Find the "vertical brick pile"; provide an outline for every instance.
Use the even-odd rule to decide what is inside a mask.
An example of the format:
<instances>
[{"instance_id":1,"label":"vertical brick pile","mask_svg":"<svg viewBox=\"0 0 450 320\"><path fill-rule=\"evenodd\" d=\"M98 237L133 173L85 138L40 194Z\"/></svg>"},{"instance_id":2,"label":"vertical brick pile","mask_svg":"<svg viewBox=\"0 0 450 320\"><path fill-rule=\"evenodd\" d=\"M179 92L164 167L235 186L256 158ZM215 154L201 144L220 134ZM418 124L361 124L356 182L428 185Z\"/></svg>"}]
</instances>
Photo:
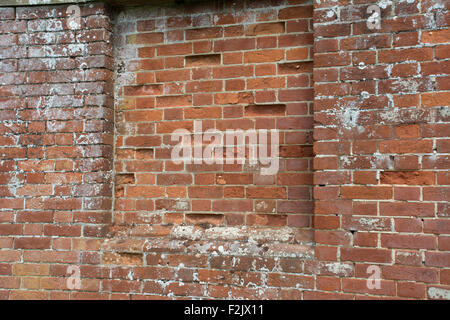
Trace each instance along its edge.
<instances>
[{"instance_id":1,"label":"vertical brick pile","mask_svg":"<svg viewBox=\"0 0 450 320\"><path fill-rule=\"evenodd\" d=\"M112 249L103 262L115 265L128 264L128 247L135 248L133 262L140 267L128 270L142 280L140 287L133 281L110 288L111 292L137 293L167 296L192 296L262 298L279 296L301 298L301 289L313 289L313 275L297 276L303 269L303 261L313 257L312 202L312 102L313 98L312 81L312 2L268 4L263 1L213 1L174 7L127 9L116 18L116 120L115 203L113 231L117 239L109 242L104 249ZM224 132L228 129L278 129L280 136L280 171L273 175L260 175L260 167L246 164L175 164L171 158L172 148L179 141L170 141L173 130L182 128L194 132L194 121L201 121L204 131L211 128ZM279 272L287 272L285 279Z\"/></svg>"},{"instance_id":2,"label":"vertical brick pile","mask_svg":"<svg viewBox=\"0 0 450 320\"><path fill-rule=\"evenodd\" d=\"M105 8L101 5L81 7L80 26L71 30L66 10L68 6L0 8L0 221L0 297L13 299L32 298L66 298L70 296L66 286L66 269L71 264L79 265L98 261L98 250L111 215L111 181L113 129L112 60L111 26ZM84 287L98 292L100 280L85 280Z\"/></svg>"},{"instance_id":3,"label":"vertical brick pile","mask_svg":"<svg viewBox=\"0 0 450 320\"><path fill-rule=\"evenodd\" d=\"M449 65L450 42L448 1L432 0L399 1L324 0L315 2L314 17L315 54L314 59L314 113L315 119L314 138L315 228L316 256L318 260L335 261L346 268L341 279L318 276L316 286L319 291L304 297L337 298L371 297L432 298L449 298L450 268L449 173ZM367 6L377 3L381 10L381 30L372 30L367 27ZM372 273L366 273L369 265L380 266L382 280L380 289L367 290L366 280Z\"/></svg>"}]
</instances>

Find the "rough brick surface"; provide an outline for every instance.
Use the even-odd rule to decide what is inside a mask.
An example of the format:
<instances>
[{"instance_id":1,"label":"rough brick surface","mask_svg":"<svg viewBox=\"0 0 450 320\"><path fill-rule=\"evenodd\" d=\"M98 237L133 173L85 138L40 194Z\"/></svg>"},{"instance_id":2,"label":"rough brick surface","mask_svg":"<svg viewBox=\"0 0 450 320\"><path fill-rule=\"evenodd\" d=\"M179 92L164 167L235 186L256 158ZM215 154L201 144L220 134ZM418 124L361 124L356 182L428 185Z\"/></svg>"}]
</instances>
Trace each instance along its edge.
<instances>
[{"instance_id":1,"label":"rough brick surface","mask_svg":"<svg viewBox=\"0 0 450 320\"><path fill-rule=\"evenodd\" d=\"M379 1L382 17L380 30L370 30L366 25L366 8L377 1L315 1L314 22L315 53L314 58L315 119L314 136L315 221L316 251L332 251L323 260L353 263L355 272L350 279L342 279L342 287L323 290L334 292L332 296L341 297L351 294L358 298L376 297L425 298L450 298L448 283L442 280L450 266L447 248L438 245L448 237L448 201L450 194L444 177L448 175L448 150L438 148L448 142L448 87L441 85L448 80L448 57L440 55L448 40L448 4L444 1ZM368 290L363 281L372 274L366 271L371 264L381 267L381 288Z\"/></svg>"},{"instance_id":2,"label":"rough brick surface","mask_svg":"<svg viewBox=\"0 0 450 320\"><path fill-rule=\"evenodd\" d=\"M77 28L70 28L65 6L1 8L2 18L0 25L0 130L1 134L0 143L0 211L0 260L5 269L0 279L2 294L11 299L69 297L69 293L65 290L65 274L57 270L65 264L85 265L92 256L99 255L97 251L111 220L112 197L113 137L113 85L112 28L109 11L102 5L81 7L80 23ZM98 290L98 280L86 279L87 290Z\"/></svg>"},{"instance_id":3,"label":"rough brick surface","mask_svg":"<svg viewBox=\"0 0 450 320\"><path fill-rule=\"evenodd\" d=\"M405 298L422 299L450 299L450 245L448 159L449 46L448 5L444 0L386 1L348 1L249 0L208 2L185 5L112 9L101 4L81 5L81 25L74 29L68 25L67 6L0 7L0 299L156 299L176 298L329 299ZM199 124L205 129L276 129L280 131L279 168L277 175L261 176L259 166L248 164L175 164L171 159L171 132L181 128L192 132ZM381 30L367 29L367 8L371 3L381 6ZM68 289L69 267L80 267L81 288ZM380 268L380 288L368 289L369 267Z\"/></svg>"},{"instance_id":4,"label":"rough brick surface","mask_svg":"<svg viewBox=\"0 0 450 320\"><path fill-rule=\"evenodd\" d=\"M159 272L146 273L146 279L155 282L164 271L168 281L163 287L152 285L144 288L144 293L162 296L251 297L256 291L261 298L281 295L285 289L301 296L300 286L296 288L295 278L271 281L271 276L278 277L280 259L288 259L299 273L304 261L313 257L312 142L313 117L312 112L312 3L287 7L302 12L301 16L285 16L286 5L267 6L254 1L227 2L221 7L216 3L201 3L175 9L127 9L116 17L115 59L117 76L115 87L116 100L115 181L114 232L116 242L141 243L145 251L141 256L142 271L154 265ZM196 120L206 129L278 129L280 134L280 169L276 175L261 175L259 165L245 164L175 164L171 158L172 148L178 141L171 141L172 131L181 128L194 132ZM291 23L303 24L300 29L286 30ZM127 247L115 248L112 241L109 247L117 252ZM313 277L308 277L307 289L312 287Z\"/></svg>"}]
</instances>

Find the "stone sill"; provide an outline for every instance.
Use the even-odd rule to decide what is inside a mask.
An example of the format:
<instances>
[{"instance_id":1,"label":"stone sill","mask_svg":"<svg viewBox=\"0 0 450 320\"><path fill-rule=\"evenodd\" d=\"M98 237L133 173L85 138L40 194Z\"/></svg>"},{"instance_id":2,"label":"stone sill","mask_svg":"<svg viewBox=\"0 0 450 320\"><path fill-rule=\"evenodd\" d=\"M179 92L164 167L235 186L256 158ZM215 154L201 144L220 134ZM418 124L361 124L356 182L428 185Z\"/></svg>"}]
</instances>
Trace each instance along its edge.
<instances>
[{"instance_id":1,"label":"stone sill","mask_svg":"<svg viewBox=\"0 0 450 320\"><path fill-rule=\"evenodd\" d=\"M130 239L127 233L123 234L118 233L103 242L102 251L107 252L115 252L121 254L139 254L153 252L167 252L178 253L235 256L285 257L309 260L314 259L314 249L315 245L309 230L287 227L280 228L262 227L215 227L207 229L191 226L174 226L168 235L151 237L135 237Z\"/></svg>"},{"instance_id":2,"label":"stone sill","mask_svg":"<svg viewBox=\"0 0 450 320\"><path fill-rule=\"evenodd\" d=\"M269 243L262 245L256 243L237 241L203 240L196 240L166 239L154 238L145 240L139 239L128 239L114 238L112 239L106 239L103 244L101 250L103 252L113 252L119 254L167 253L202 254L215 256L219 255L224 256L238 256L274 258L295 258L305 260L314 260L314 245L279 243Z\"/></svg>"}]
</instances>

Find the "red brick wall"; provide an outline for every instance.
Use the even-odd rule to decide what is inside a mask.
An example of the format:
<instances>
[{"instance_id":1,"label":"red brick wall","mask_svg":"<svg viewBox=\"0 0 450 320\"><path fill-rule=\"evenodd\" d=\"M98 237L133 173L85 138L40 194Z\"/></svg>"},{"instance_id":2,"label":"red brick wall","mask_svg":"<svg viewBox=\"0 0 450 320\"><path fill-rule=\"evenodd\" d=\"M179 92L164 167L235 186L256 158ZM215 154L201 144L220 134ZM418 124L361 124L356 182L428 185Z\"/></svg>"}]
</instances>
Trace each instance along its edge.
<instances>
[{"instance_id":1,"label":"red brick wall","mask_svg":"<svg viewBox=\"0 0 450 320\"><path fill-rule=\"evenodd\" d=\"M315 39L314 70L314 109L315 125L314 129L315 237L317 259L349 264L347 277L338 281L334 278L317 279L316 286L325 292L308 292L304 297L370 298L378 296L425 299L449 296L450 241L448 172L449 100L449 58L448 1L386 1L380 4L382 20L380 30L370 30L366 23L368 5L377 1L316 1L314 9L314 35ZM380 290L368 290L366 284L368 265L380 266L382 280Z\"/></svg>"},{"instance_id":2,"label":"red brick wall","mask_svg":"<svg viewBox=\"0 0 450 320\"><path fill-rule=\"evenodd\" d=\"M67 6L0 8L0 197L0 298L20 299L25 298L76 298L79 293L66 291L66 274L67 264L81 265L99 262L99 253L88 250L98 250L111 219L112 194L113 116L112 82L113 70L110 15L101 4L94 7L82 7L79 28L71 29L66 12ZM85 280L84 287L90 291L100 291L100 280Z\"/></svg>"},{"instance_id":3,"label":"red brick wall","mask_svg":"<svg viewBox=\"0 0 450 320\"><path fill-rule=\"evenodd\" d=\"M448 166L448 9L444 1L381 1L381 30L368 30L366 7L376 1L249 0L240 2L219 1L177 6L109 10L101 4L81 6L81 28L69 29L65 6L0 7L0 299L49 298L155 299L185 297L281 299L349 299L382 298L449 299L449 279ZM278 129L280 134L280 171L274 176L260 176L258 165L176 165L171 160L171 132L179 127L193 131L194 120L201 120L203 128ZM81 289L68 290L69 265L81 267ZM380 289L368 289L368 267L380 267Z\"/></svg>"},{"instance_id":4,"label":"red brick wall","mask_svg":"<svg viewBox=\"0 0 450 320\"><path fill-rule=\"evenodd\" d=\"M281 280L279 271L301 270L305 259L311 259L313 235L312 224L313 203L312 198L312 45L312 2L300 6L268 5L259 1L213 2L162 9L149 8L129 9L119 14L116 20L116 62L118 79L116 83L116 139L114 231L121 248L112 248L117 254L104 263L123 264L124 240L129 246L138 247L134 262L139 266L133 270L135 276L147 280L137 293L180 296L239 297L301 297L301 290L290 290L301 280L300 287L313 289L313 277L292 275L289 279ZM201 124L204 131L211 128L224 132L228 129L279 129L280 149L279 171L272 175L262 175L260 165L244 164L175 164L171 157L173 146L179 142L170 140L173 130L181 128L194 132L194 120ZM169 283L154 283L161 278Z\"/></svg>"}]
</instances>

